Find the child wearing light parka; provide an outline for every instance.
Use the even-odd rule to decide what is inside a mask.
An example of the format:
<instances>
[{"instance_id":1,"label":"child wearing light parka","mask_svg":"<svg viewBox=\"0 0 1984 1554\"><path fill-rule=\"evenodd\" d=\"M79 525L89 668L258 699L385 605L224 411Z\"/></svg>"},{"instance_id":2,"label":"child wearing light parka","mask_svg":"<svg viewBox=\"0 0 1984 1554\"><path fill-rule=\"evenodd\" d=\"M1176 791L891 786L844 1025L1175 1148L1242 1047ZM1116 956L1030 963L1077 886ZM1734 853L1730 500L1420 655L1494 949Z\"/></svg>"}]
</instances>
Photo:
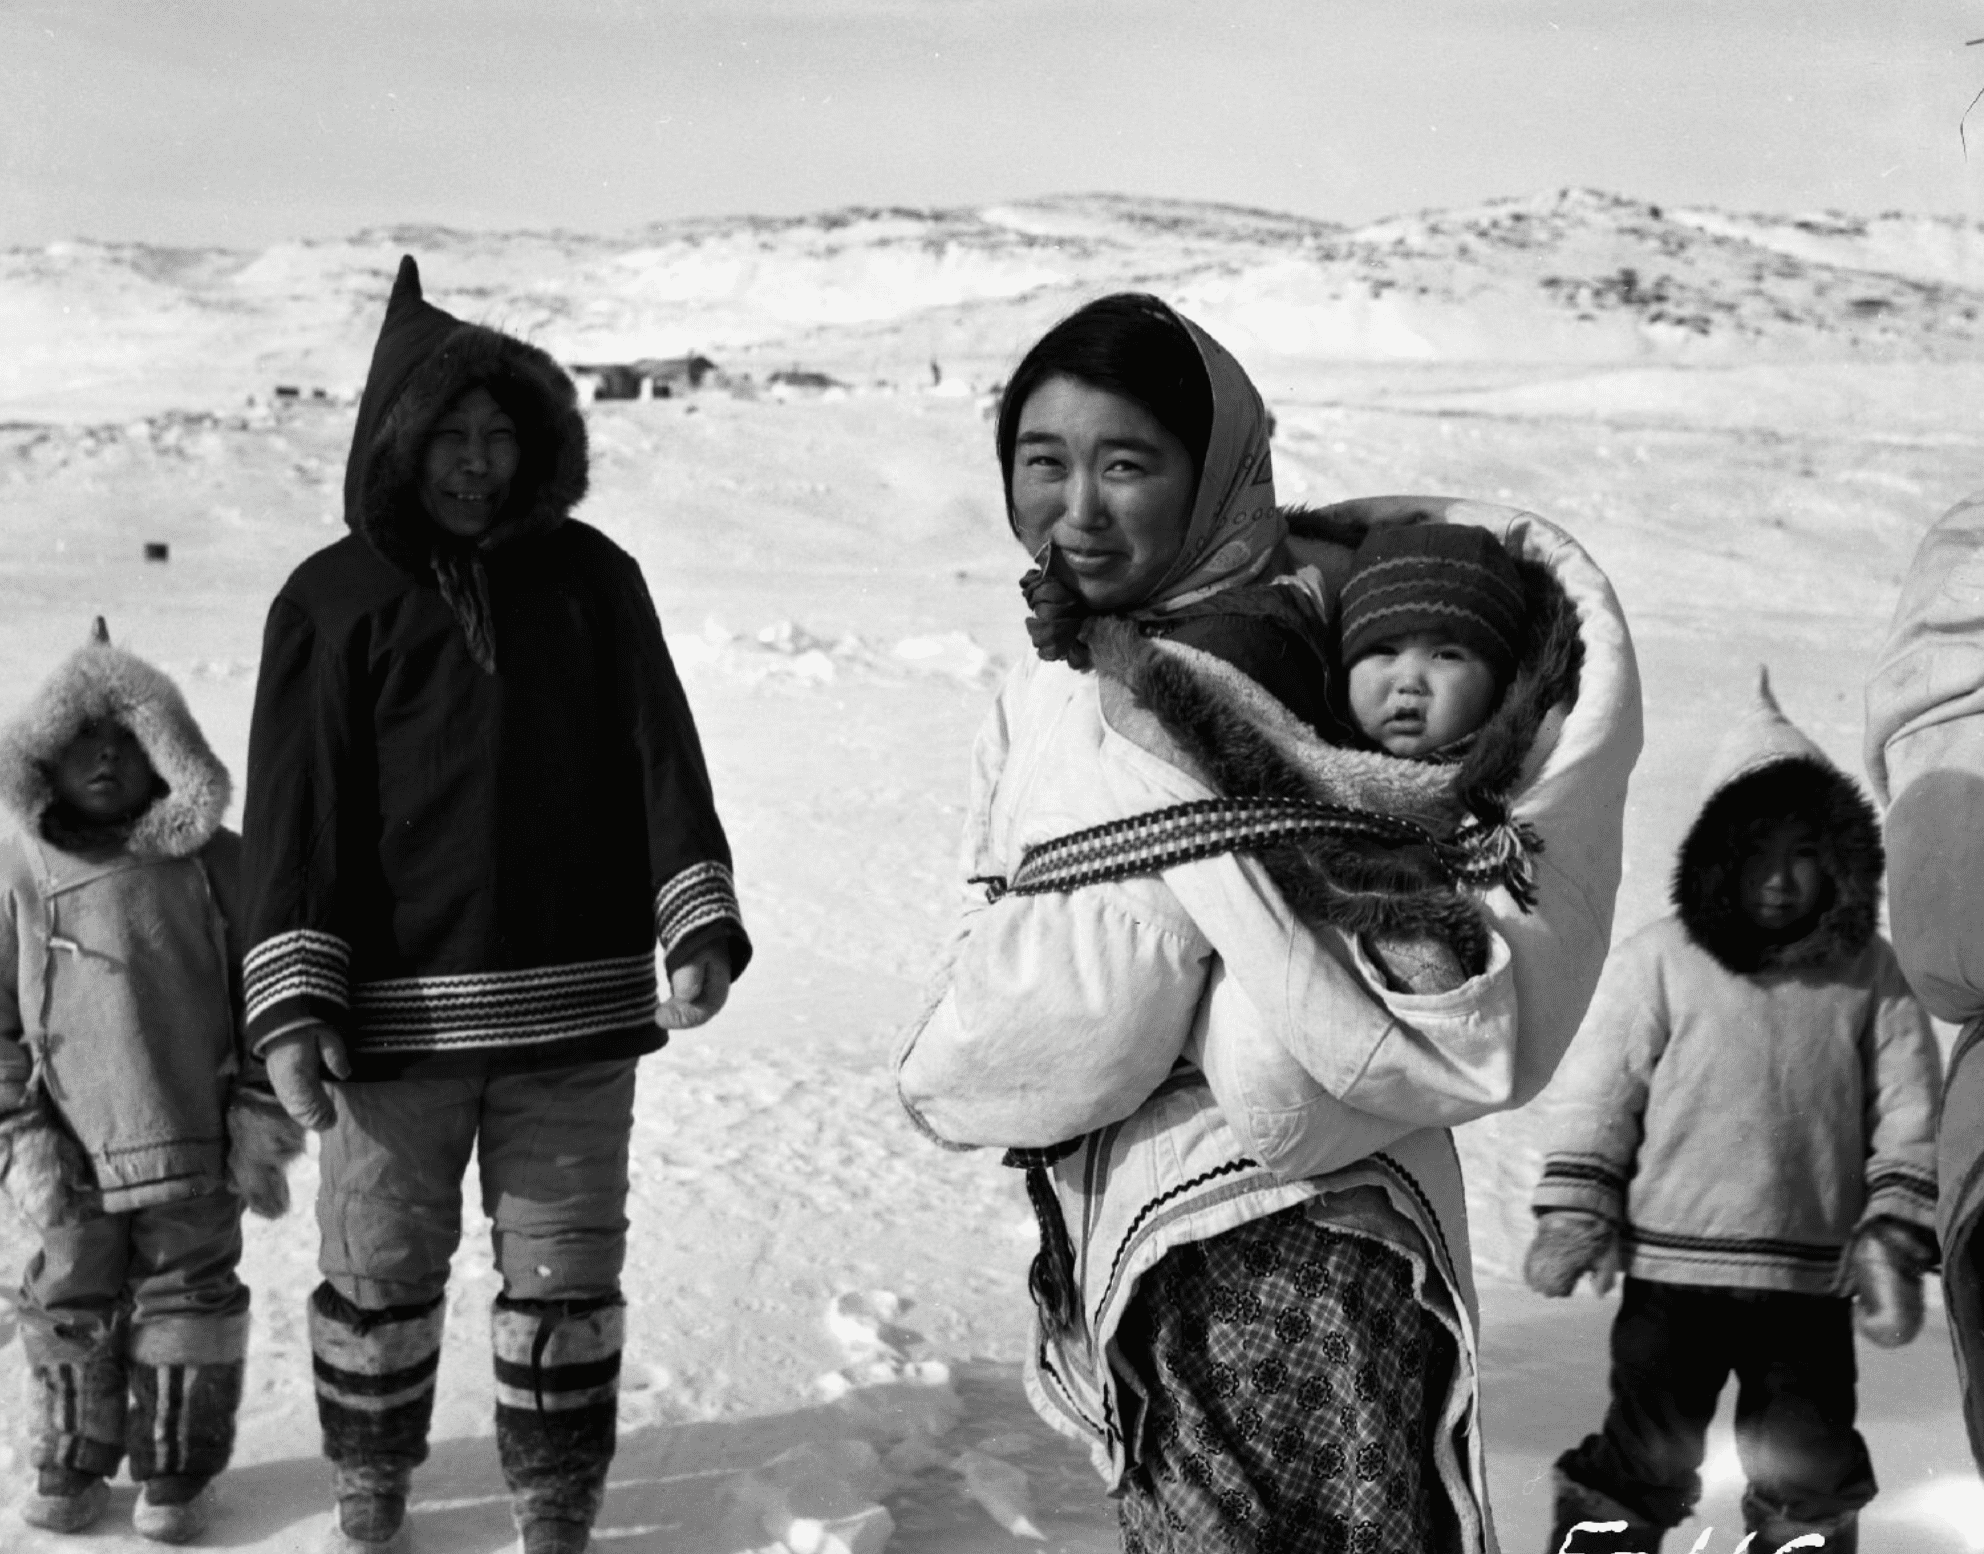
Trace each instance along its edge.
<instances>
[{"instance_id":1,"label":"child wearing light parka","mask_svg":"<svg viewBox=\"0 0 1984 1554\"><path fill-rule=\"evenodd\" d=\"M126 1448L140 1490L132 1523L144 1537L177 1544L199 1534L211 1513L210 1481L228 1465L242 1388L250 1293L237 1277L243 1206L274 1216L288 1207L284 1167L301 1149L301 1136L241 1054L235 896L240 839L220 825L230 781L168 677L110 642L99 619L94 640L64 662L0 738L0 798L15 826L0 842L0 1185L40 1237L17 1299L30 1376L36 1485L19 1509L31 1526L76 1533L100 1518Z\"/></svg>"},{"instance_id":2,"label":"child wearing light parka","mask_svg":"<svg viewBox=\"0 0 1984 1554\"><path fill-rule=\"evenodd\" d=\"M1658 1550L1662 1533L1692 1514L1706 1431L1731 1371L1739 1381L1734 1428L1747 1483L1742 1515L1760 1550L1821 1538L1828 1554L1853 1554L1859 1510L1877 1490L1865 1443L1855 1428L1854 1326L1881 1347L1909 1341L1922 1323L1921 1275L1936 1263L1934 1129L1940 1058L1926 1018L1876 927L1883 859L1878 823L1865 797L1786 719L1765 683L1714 759L1705 803L1682 845L1673 883L1674 911L1617 946L1559 1080L1564 1120L1532 1202L1541 1222L1524 1273L1539 1293L1562 1297L1589 1271L1604 1288L1617 1268L1626 1282L1611 1341L1611 1403L1601 1429L1558 1459L1555 1549L1581 1554Z\"/></svg>"}]
</instances>

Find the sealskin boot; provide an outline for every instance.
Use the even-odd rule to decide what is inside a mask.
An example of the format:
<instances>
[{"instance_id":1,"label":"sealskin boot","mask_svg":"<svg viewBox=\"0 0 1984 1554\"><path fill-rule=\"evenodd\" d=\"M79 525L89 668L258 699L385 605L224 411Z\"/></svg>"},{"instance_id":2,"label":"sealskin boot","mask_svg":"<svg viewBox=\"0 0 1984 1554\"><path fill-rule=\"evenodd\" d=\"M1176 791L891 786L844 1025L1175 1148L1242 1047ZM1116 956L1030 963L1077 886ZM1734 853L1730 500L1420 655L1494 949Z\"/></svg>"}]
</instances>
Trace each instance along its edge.
<instances>
[{"instance_id":1,"label":"sealskin boot","mask_svg":"<svg viewBox=\"0 0 1984 1554\"><path fill-rule=\"evenodd\" d=\"M339 1465L334 1470L335 1507L324 1554L402 1554L408 1543L406 1516L410 1473L399 1469L372 1469Z\"/></svg>"},{"instance_id":2,"label":"sealskin boot","mask_svg":"<svg viewBox=\"0 0 1984 1554\"><path fill-rule=\"evenodd\" d=\"M65 1534L79 1532L94 1524L108 1505L109 1489L104 1477L74 1469L46 1465L38 1470L36 1488L19 1507L23 1520L30 1526Z\"/></svg>"},{"instance_id":3,"label":"sealskin boot","mask_svg":"<svg viewBox=\"0 0 1984 1554\"><path fill-rule=\"evenodd\" d=\"M1858 1554L1857 1511L1848 1511L1829 1518L1806 1520L1791 1517L1785 1508L1761 1496L1753 1489L1746 1489L1742 1504L1745 1529L1755 1535L1752 1545L1757 1554L1772 1554L1800 1538L1821 1537L1824 1543L1802 1545L1814 1554Z\"/></svg>"},{"instance_id":4,"label":"sealskin boot","mask_svg":"<svg viewBox=\"0 0 1984 1554\"><path fill-rule=\"evenodd\" d=\"M145 1479L133 1508L132 1528L151 1541L168 1544L183 1544L200 1536L210 1524L215 1499L209 1478L195 1475L169 1474Z\"/></svg>"},{"instance_id":5,"label":"sealskin boot","mask_svg":"<svg viewBox=\"0 0 1984 1554\"><path fill-rule=\"evenodd\" d=\"M621 1358L624 1306L618 1296L569 1301L523 1301L499 1296L493 1318L497 1443L523 1554L586 1554L616 1442L617 1384Z\"/></svg>"}]
</instances>

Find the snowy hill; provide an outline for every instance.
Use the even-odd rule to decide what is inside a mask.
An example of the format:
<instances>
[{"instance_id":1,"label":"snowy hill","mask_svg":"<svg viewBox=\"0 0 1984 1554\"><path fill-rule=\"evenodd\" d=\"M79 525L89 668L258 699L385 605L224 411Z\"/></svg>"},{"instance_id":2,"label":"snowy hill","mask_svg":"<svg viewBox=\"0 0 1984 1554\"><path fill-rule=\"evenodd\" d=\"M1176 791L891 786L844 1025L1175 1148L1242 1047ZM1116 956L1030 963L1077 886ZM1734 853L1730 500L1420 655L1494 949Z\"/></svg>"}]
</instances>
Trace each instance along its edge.
<instances>
[{"instance_id":1,"label":"snowy hill","mask_svg":"<svg viewBox=\"0 0 1984 1554\"><path fill-rule=\"evenodd\" d=\"M358 386L397 257L414 250L441 305L528 332L567 360L702 351L739 378L801 364L853 386L824 398L724 392L590 407L594 489L583 511L645 567L701 727L759 955L722 1019L644 1063L635 1156L623 1441L599 1541L629 1554L828 1548L820 1522L871 1554L972 1554L1033 1544L1087 1554L1115 1548L1112 1510L1080 1457L1034 1422L1018 1391L1033 1224L1019 1182L986 1154L944 1155L914 1136L894 1106L885 1061L948 925L968 746L1001 667L1026 649L983 395L1043 324L1086 296L1132 284L1158 290L1212 326L1254 371L1277 414L1276 473L1284 499L1432 490L1524 504L1570 527L1613 578L1632 624L1647 689L1648 746L1631 786L1620 932L1655 916L1709 750L1765 660L1787 709L1848 771L1859 771L1860 686L1910 553L1931 518L1984 479L1984 366L1976 365L1980 228L1933 218L1783 217L1676 210L1575 190L1346 228L1231 207L1082 195L961 211L872 210L672 223L614 236L398 230L245 253L80 243L0 255L0 713L4 716L102 612L120 640L167 665L239 777L264 611L291 567L336 535L350 410L333 397ZM1599 1418L1607 1302L1544 1303L1513 1283L1548 1100L1464 1138L1485 1319L1485 1385L1498 1520L1511 1550L1541 1546L1548 1461ZM271 1553L311 1546L326 1507L300 1306L315 1277L308 1161L291 1218L250 1225L247 1276L258 1294L242 1449L217 1542ZM1963 1451L1941 1318L1907 1351L1862 1354L1862 1417L1885 1488L1865 1522L1866 1554L1984 1550L1984 1506ZM491 1441L486 1227L471 1207L450 1310L434 1461L415 1483L423 1554L490 1554L505 1538ZM1734 1549L1739 1475L1720 1433L1701 1516L1674 1543ZM19 1412L0 1418L0 1502L25 1471ZM0 1209L0 1288L32 1246ZM134 1551L125 1487L95 1547ZM0 1522L0 1549L66 1547ZM0 1350L0 1390L20 1384L18 1347Z\"/></svg>"},{"instance_id":2,"label":"snowy hill","mask_svg":"<svg viewBox=\"0 0 1984 1554\"><path fill-rule=\"evenodd\" d=\"M249 253L80 242L0 253L0 327L11 346L0 366L0 415L122 416L137 410L230 406L280 380L349 391L363 378L376 303L401 252L416 251L442 304L525 333L566 359L626 359L698 349L742 370L800 358L864 379L918 380L933 357L994 378L1025 331L1089 294L1132 286L1157 290L1193 310L1245 352L1372 361L1722 360L1751 355L1839 358L1963 356L1978 340L1980 230L1942 218L1783 219L1668 209L1578 189L1395 218L1354 230L1243 208L1103 196L1067 197L964 210L851 209L807 217L706 219L658 224L614 237L402 228Z\"/></svg>"}]
</instances>

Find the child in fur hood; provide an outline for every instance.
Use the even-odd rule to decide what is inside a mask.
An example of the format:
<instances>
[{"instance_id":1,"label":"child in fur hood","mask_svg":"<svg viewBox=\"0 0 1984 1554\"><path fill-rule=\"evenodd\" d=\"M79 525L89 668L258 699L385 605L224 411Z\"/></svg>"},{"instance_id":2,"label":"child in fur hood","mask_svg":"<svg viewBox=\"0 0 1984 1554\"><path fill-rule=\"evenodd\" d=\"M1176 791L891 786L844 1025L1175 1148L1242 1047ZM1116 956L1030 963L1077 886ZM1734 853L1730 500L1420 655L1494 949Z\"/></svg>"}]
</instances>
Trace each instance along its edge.
<instances>
[{"instance_id":1,"label":"child in fur hood","mask_svg":"<svg viewBox=\"0 0 1984 1554\"><path fill-rule=\"evenodd\" d=\"M1731 1369L1737 1376L1736 1441L1749 1481L1742 1508L1759 1549L1818 1534L1829 1554L1852 1554L1858 1511L1877 1491L1865 1444L1854 1428L1854 1306L1863 1335L1885 1347L1909 1341L1921 1324L1920 1276L1936 1263L1933 1131L1940 1062L1928 1022L1875 926L1883 861L1877 819L1855 785L1783 716L1765 683L1714 759L1705 805L1682 845L1672 890L1677 911L1626 940L1612 957L1562 1076L1567 1121L1533 1198L1541 1222L1524 1271L1534 1289L1563 1297L1588 1270L1604 1289L1618 1267L1627 1278L1612 1336L1612 1401L1601 1431L1558 1459L1556 1550L1657 1550L1662 1532L1688 1517L1699 1494L1705 1432ZM1572 1532L1585 1522L1626 1522L1625 1533Z\"/></svg>"},{"instance_id":2,"label":"child in fur hood","mask_svg":"<svg viewBox=\"0 0 1984 1554\"><path fill-rule=\"evenodd\" d=\"M176 1543L198 1534L208 1514L207 1484L228 1464L241 1392L250 1294L237 1277L243 1205L274 1216L289 1205L283 1170L303 1138L243 1054L239 1023L238 836L220 826L231 786L175 687L159 670L110 645L100 619L94 639L65 662L0 738L0 797L17 828L0 840L0 1176L15 1207L42 1236L17 1298L35 1413L36 1487L21 1509L32 1526L77 1532L101 1515L128 1440L132 1476L142 1484L133 1523L147 1538Z\"/></svg>"}]
</instances>

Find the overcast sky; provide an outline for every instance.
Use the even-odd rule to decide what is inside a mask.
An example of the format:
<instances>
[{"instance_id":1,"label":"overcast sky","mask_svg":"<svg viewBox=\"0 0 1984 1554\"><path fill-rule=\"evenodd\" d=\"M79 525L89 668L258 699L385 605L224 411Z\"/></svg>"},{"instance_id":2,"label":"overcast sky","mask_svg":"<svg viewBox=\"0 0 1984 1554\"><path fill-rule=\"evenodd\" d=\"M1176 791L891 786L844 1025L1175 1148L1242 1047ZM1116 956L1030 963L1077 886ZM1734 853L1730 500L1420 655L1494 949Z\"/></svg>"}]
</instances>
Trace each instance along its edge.
<instances>
[{"instance_id":1,"label":"overcast sky","mask_svg":"<svg viewBox=\"0 0 1984 1554\"><path fill-rule=\"evenodd\" d=\"M1579 183L1655 200L1777 211L1899 209L1984 215L1984 106L1970 122L1976 154L1964 160L1957 124L1984 80L1983 0L977 0L0 0L0 246L77 236L239 246L402 223L614 232L675 216L811 211L849 204L950 205L1091 189L1227 201L1346 221Z\"/></svg>"}]
</instances>

